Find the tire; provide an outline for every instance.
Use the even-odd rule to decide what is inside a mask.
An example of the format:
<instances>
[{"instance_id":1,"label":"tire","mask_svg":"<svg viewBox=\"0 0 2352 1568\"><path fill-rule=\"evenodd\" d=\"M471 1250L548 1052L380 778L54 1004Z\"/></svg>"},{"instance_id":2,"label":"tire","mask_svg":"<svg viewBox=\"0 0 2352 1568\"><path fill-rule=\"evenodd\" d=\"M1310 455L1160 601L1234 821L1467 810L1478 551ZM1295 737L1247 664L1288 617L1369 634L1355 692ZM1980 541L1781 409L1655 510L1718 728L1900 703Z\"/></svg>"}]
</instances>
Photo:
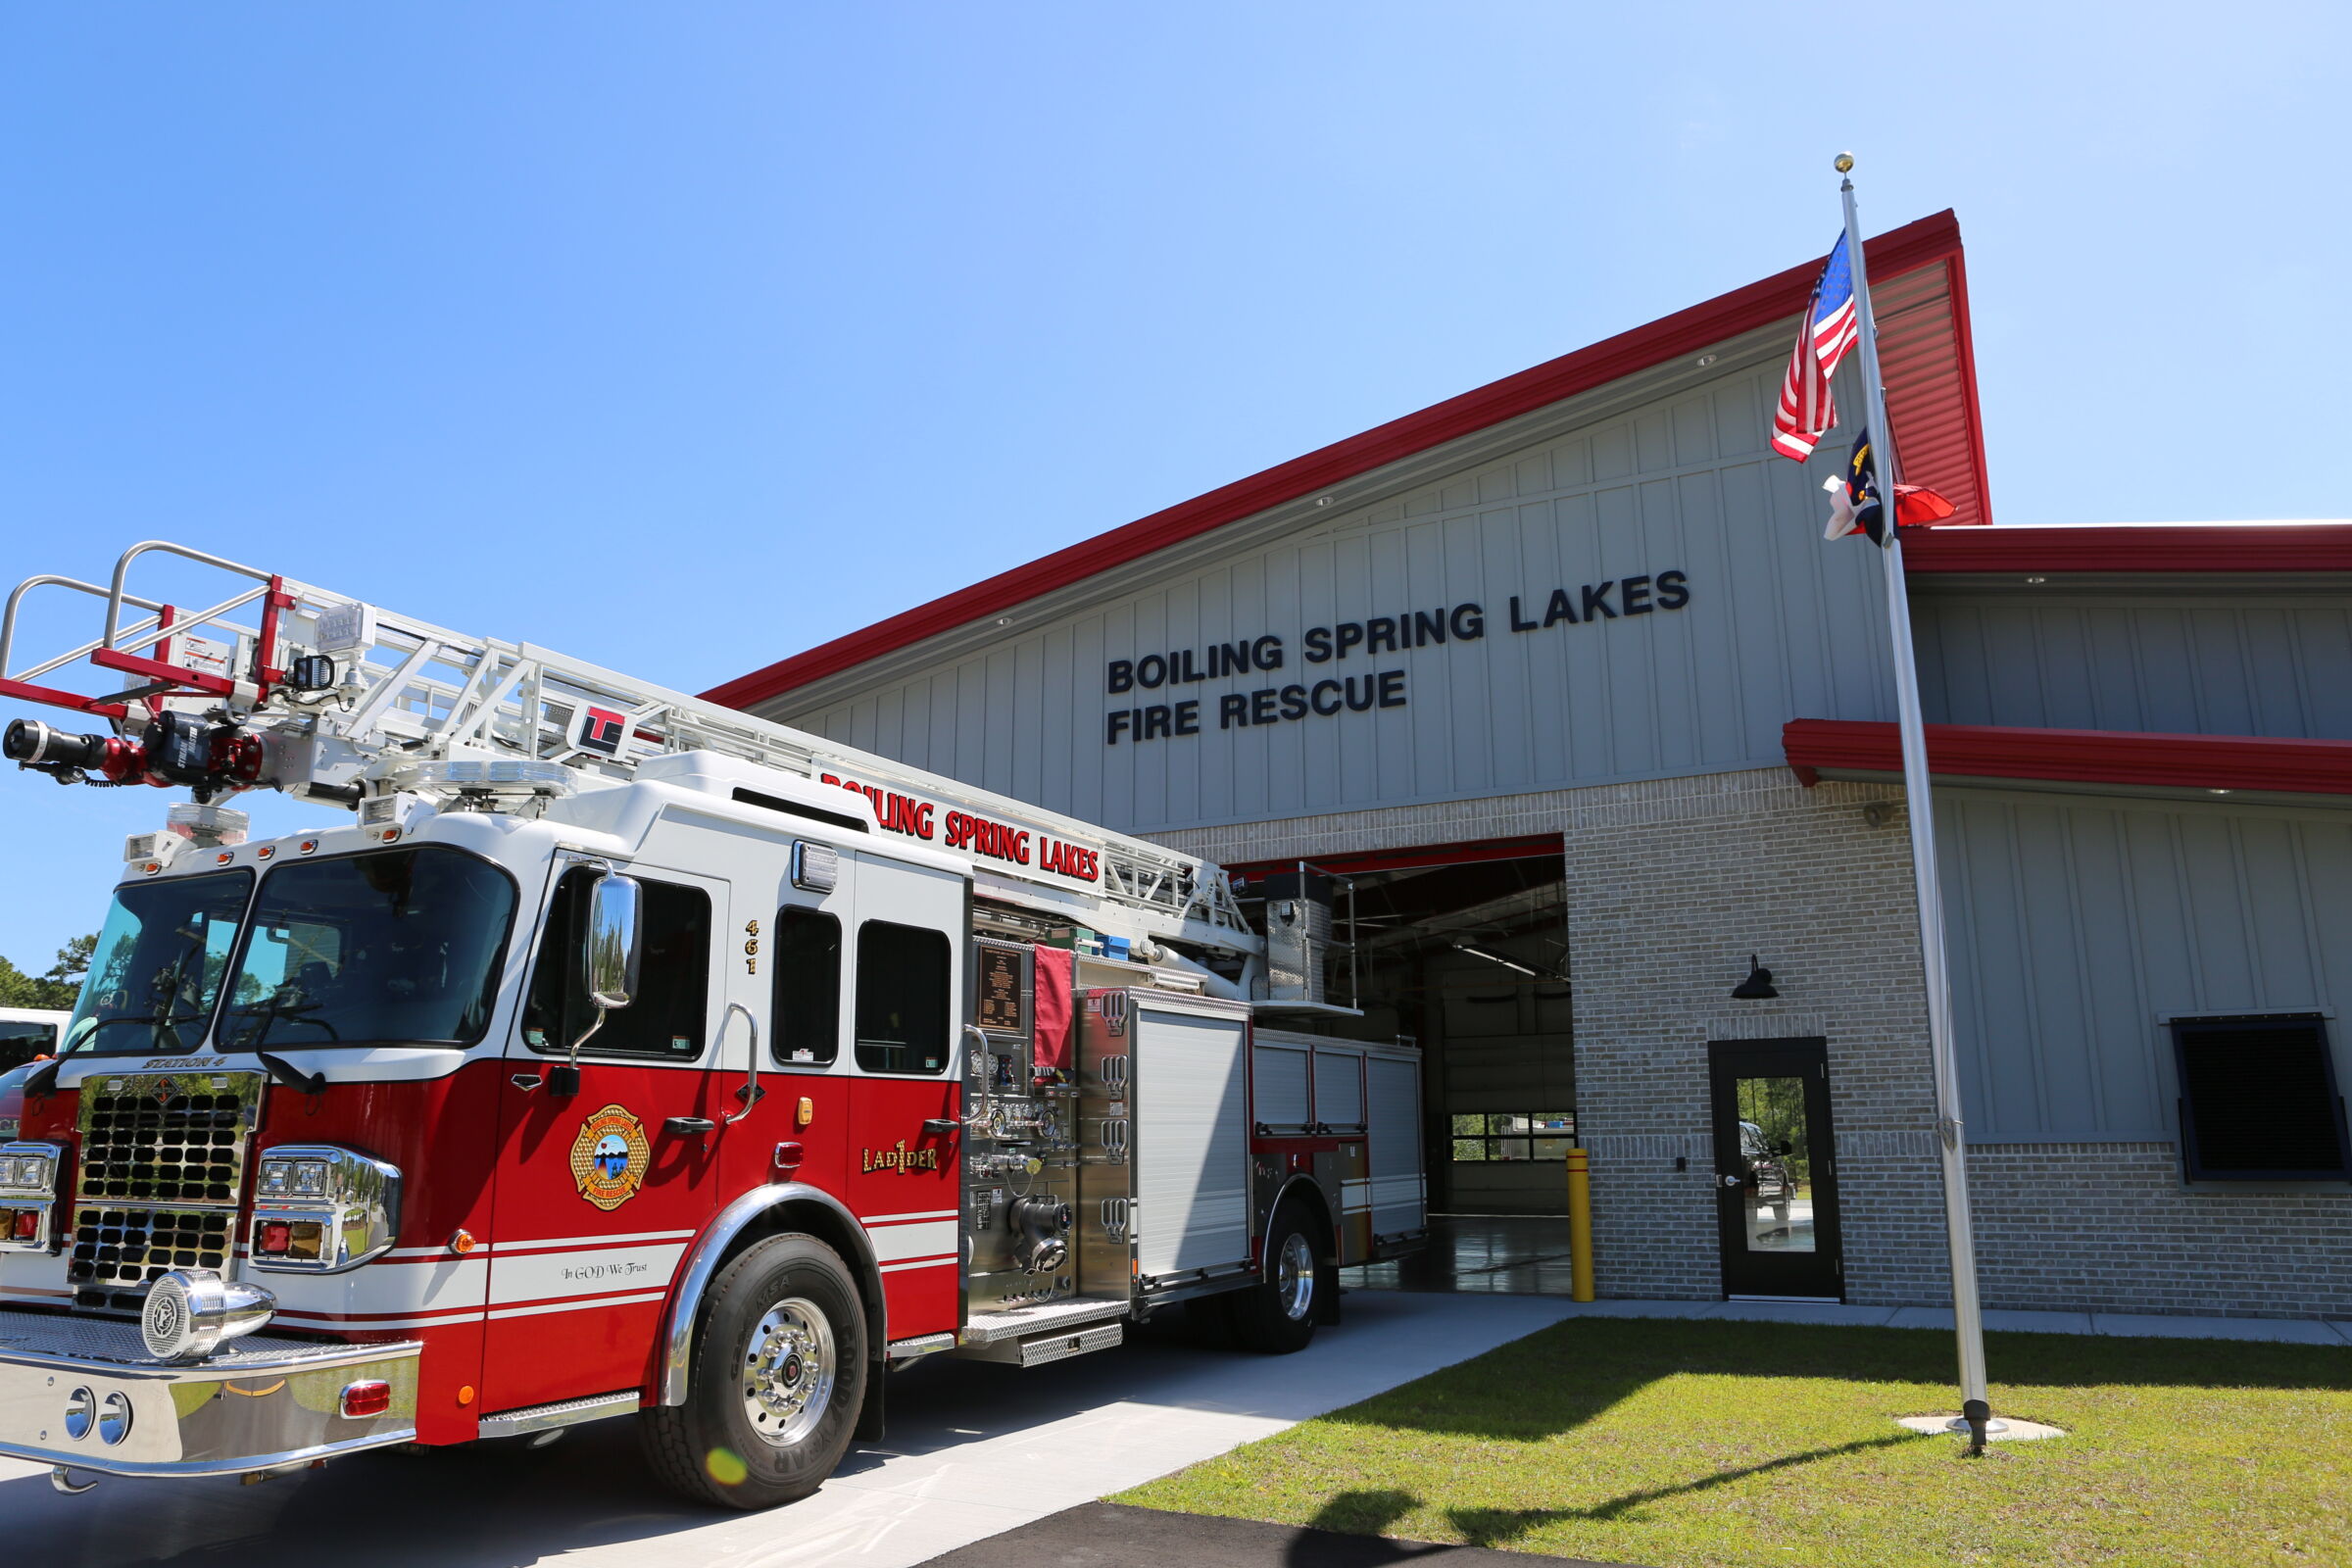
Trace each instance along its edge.
<instances>
[{"instance_id":1,"label":"tire","mask_svg":"<svg viewBox=\"0 0 2352 1568\"><path fill-rule=\"evenodd\" d=\"M865 1392L868 1365L865 1317L855 1279L836 1251L806 1234L784 1234L753 1245L720 1272L710 1290L693 1348L685 1403L644 1411L640 1429L648 1462L664 1485L692 1500L744 1510L765 1509L809 1495L833 1472L852 1443Z\"/></svg>"},{"instance_id":2,"label":"tire","mask_svg":"<svg viewBox=\"0 0 2352 1568\"><path fill-rule=\"evenodd\" d=\"M1293 1202L1279 1209L1267 1235L1268 1279L1230 1296L1230 1320L1236 1342L1243 1349L1261 1354L1288 1354L1304 1348L1314 1336L1319 1294L1333 1287L1318 1255L1316 1229L1301 1205Z\"/></svg>"}]
</instances>

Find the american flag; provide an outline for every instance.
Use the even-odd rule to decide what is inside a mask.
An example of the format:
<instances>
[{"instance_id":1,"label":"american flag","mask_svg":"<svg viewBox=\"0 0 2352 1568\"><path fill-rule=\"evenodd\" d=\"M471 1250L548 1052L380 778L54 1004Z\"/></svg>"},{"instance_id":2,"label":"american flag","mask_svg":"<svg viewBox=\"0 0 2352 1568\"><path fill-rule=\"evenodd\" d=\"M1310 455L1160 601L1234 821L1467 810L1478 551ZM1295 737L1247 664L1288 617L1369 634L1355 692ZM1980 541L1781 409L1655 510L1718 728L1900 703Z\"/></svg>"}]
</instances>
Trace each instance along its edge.
<instances>
[{"instance_id":1,"label":"american flag","mask_svg":"<svg viewBox=\"0 0 2352 1568\"><path fill-rule=\"evenodd\" d=\"M1810 457L1820 437L1838 421L1831 381L1841 361L1859 342L1859 323L1846 235L1840 235L1814 289L1788 369L1774 420L1773 449L1799 463Z\"/></svg>"}]
</instances>

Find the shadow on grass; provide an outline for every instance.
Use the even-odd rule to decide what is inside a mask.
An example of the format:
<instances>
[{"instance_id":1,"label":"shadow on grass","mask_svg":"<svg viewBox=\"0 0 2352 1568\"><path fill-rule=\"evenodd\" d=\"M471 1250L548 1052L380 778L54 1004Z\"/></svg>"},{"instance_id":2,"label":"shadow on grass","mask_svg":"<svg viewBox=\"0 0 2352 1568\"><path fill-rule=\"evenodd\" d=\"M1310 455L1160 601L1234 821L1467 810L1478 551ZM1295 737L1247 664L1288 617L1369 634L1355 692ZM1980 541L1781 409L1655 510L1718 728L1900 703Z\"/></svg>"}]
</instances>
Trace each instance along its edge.
<instances>
[{"instance_id":1,"label":"shadow on grass","mask_svg":"<svg viewBox=\"0 0 2352 1568\"><path fill-rule=\"evenodd\" d=\"M1947 1388L1951 1378L1950 1337L1908 1330L1711 1320L1571 1319L1333 1414L1334 1421L1505 1441L1539 1442L1581 1427L1653 1383L1675 1375L1829 1380ZM2190 1355L2177 1340L2003 1333L1987 1336L1997 1414L2002 1388L2150 1388L2352 1390L2352 1353L2328 1348L2239 1342L2199 1342Z\"/></svg>"},{"instance_id":2,"label":"shadow on grass","mask_svg":"<svg viewBox=\"0 0 2352 1568\"><path fill-rule=\"evenodd\" d=\"M1634 1514L1644 1505L1820 1461L1918 1441L1911 1435L1893 1435L1788 1454L1739 1468L1710 1473L1688 1482L1628 1493L1588 1507L1549 1509L1450 1509L1446 1520L1469 1544L1482 1547L1505 1547L1545 1525L1565 1521L1614 1523ZM1310 1530L1362 1539L1342 1544L1307 1536L1295 1541L1285 1551L1285 1568L1371 1568L1451 1550L1449 1546L1386 1539L1386 1531L1422 1504L1414 1494L1391 1489L1343 1492L1330 1498L1308 1524Z\"/></svg>"},{"instance_id":3,"label":"shadow on grass","mask_svg":"<svg viewBox=\"0 0 2352 1568\"><path fill-rule=\"evenodd\" d=\"M1507 1544L1544 1525L1561 1521L1611 1523L1623 1519L1644 1505L1674 1497L1692 1494L1750 1478L1842 1456L1919 1441L1912 1435L1902 1435L1864 1440L1787 1455L1739 1468L1715 1472L1685 1483L1623 1494L1589 1507L1523 1510L1472 1509L1448 1510L1447 1520L1473 1544L1487 1547Z\"/></svg>"}]
</instances>

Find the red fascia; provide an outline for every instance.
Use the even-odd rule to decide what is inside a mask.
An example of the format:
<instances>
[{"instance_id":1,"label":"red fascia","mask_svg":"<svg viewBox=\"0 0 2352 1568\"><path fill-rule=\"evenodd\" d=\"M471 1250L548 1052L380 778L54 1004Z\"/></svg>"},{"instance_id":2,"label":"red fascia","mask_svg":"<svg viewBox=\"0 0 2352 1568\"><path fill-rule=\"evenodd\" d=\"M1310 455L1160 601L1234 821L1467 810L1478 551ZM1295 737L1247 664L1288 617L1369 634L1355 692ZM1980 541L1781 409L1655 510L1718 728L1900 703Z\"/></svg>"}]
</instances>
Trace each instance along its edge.
<instances>
[{"instance_id":1,"label":"red fascia","mask_svg":"<svg viewBox=\"0 0 2352 1568\"><path fill-rule=\"evenodd\" d=\"M1940 775L2315 794L2352 794L2352 741L1931 724L1926 729L1931 773ZM1798 780L1810 788L1828 770L1899 773L1902 767L1898 725L1887 722L1794 719L1784 725L1784 755Z\"/></svg>"},{"instance_id":2,"label":"red fascia","mask_svg":"<svg viewBox=\"0 0 2352 1568\"><path fill-rule=\"evenodd\" d=\"M1225 866L1232 875L1252 878L1296 869L1302 858L1310 869L1346 875L1562 854L1564 842L1558 833L1493 840L1241 862Z\"/></svg>"},{"instance_id":3,"label":"red fascia","mask_svg":"<svg viewBox=\"0 0 2352 1568\"><path fill-rule=\"evenodd\" d=\"M2352 523L2220 523L2199 525L1951 528L1905 528L1902 536L1905 575L1967 573L2143 573L2352 572Z\"/></svg>"},{"instance_id":4,"label":"red fascia","mask_svg":"<svg viewBox=\"0 0 2352 1568\"><path fill-rule=\"evenodd\" d=\"M706 691L705 701L744 709L1337 483L1799 313L1822 267L1818 258L1752 284L1356 435L1050 555ZM1948 209L1868 240L1864 252L1873 276L1887 279L1961 253L1957 217Z\"/></svg>"}]
</instances>

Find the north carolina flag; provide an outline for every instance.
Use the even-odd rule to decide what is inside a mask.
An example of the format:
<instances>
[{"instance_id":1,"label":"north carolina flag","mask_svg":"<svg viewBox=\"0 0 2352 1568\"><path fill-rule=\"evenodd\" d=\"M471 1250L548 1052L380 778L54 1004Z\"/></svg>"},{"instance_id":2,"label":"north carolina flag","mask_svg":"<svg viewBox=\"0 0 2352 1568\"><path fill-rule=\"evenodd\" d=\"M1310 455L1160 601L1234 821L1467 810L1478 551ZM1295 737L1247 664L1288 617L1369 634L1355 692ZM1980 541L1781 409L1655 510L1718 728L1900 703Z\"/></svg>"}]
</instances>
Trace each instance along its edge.
<instances>
[{"instance_id":1,"label":"north carolina flag","mask_svg":"<svg viewBox=\"0 0 2352 1568\"><path fill-rule=\"evenodd\" d=\"M1859 341L1859 320L1846 236L1839 235L1812 294L1788 369L1774 420L1773 449L1799 463L1810 457L1821 435L1838 422L1831 385L1836 369Z\"/></svg>"},{"instance_id":2,"label":"north carolina flag","mask_svg":"<svg viewBox=\"0 0 2352 1568\"><path fill-rule=\"evenodd\" d=\"M1825 539L1835 540L1860 531L1874 544L1884 546L1888 540L1870 433L1863 429L1852 444L1844 475L1828 478L1822 487L1833 495L1833 511L1825 530ZM1926 486L1894 484L1896 523L1900 526L1920 526L1950 518L1957 510L1939 493Z\"/></svg>"}]
</instances>

